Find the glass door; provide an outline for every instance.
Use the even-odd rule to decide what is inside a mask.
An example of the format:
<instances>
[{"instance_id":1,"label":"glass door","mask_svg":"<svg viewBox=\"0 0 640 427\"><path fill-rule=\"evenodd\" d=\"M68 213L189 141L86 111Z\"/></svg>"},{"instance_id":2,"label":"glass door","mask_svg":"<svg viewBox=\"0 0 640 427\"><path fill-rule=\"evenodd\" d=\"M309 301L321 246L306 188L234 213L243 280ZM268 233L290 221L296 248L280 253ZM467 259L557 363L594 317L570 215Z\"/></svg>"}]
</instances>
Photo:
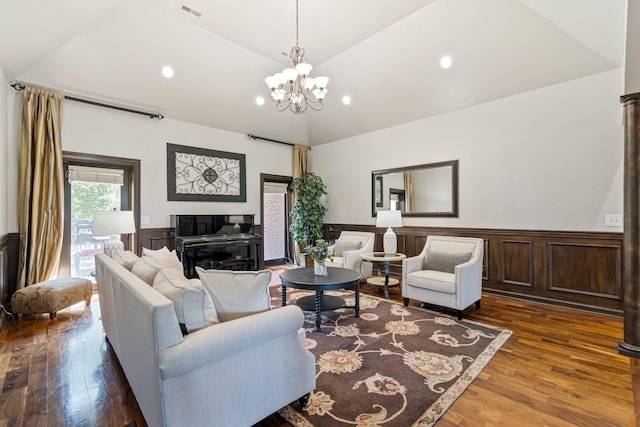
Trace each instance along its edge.
<instances>
[{"instance_id":1,"label":"glass door","mask_svg":"<svg viewBox=\"0 0 640 427\"><path fill-rule=\"evenodd\" d=\"M277 265L290 262L290 251L288 226L289 222L289 189L291 178L284 177L267 176L263 177L262 188L262 215L261 220L263 240L264 259L265 265Z\"/></svg>"},{"instance_id":2,"label":"glass door","mask_svg":"<svg viewBox=\"0 0 640 427\"><path fill-rule=\"evenodd\" d=\"M92 279L95 272L94 258L96 254L102 253L104 243L111 236L98 236L93 231L94 212L110 210L133 210L137 231L139 226L139 160L103 156L79 153L63 152L63 169L65 174L64 189L64 230L62 252L60 258L58 277L84 277ZM135 234L122 234L121 239L126 250L137 252Z\"/></svg>"},{"instance_id":3,"label":"glass door","mask_svg":"<svg viewBox=\"0 0 640 427\"><path fill-rule=\"evenodd\" d=\"M122 185L106 183L74 180L70 183L71 195L71 240L70 250L71 270L71 277L90 277L95 269L94 258L96 254L103 252L103 243L111 236L101 236L93 234L93 220L95 211L121 210L121 189Z\"/></svg>"}]
</instances>

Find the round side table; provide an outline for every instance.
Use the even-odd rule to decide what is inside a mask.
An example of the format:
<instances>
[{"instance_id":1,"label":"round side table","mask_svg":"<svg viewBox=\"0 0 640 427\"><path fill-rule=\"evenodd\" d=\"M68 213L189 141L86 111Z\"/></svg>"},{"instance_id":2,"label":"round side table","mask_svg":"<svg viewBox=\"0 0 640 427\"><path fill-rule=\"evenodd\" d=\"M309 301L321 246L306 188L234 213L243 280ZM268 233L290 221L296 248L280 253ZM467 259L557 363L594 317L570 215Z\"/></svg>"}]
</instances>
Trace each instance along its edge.
<instances>
[{"instance_id":1,"label":"round side table","mask_svg":"<svg viewBox=\"0 0 640 427\"><path fill-rule=\"evenodd\" d=\"M373 276L367 279L367 284L379 287L383 287L385 298L389 299L389 287L398 286L400 282L398 279L388 277L390 274L389 267L390 263L400 261L406 258L406 254L397 253L394 255L387 255L383 252L373 252L371 253L364 253L359 255L363 261L374 263L375 262L379 262L384 264L385 273L384 277L380 276Z\"/></svg>"}]
</instances>

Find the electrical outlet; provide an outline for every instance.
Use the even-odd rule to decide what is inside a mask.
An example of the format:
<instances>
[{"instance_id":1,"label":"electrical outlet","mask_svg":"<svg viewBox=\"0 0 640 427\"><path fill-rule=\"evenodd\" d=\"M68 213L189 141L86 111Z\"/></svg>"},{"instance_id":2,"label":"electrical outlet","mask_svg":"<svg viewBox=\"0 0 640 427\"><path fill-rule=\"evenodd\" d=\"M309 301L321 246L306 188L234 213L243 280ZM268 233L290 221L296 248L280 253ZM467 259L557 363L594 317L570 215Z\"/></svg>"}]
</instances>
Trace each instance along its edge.
<instances>
[{"instance_id":1,"label":"electrical outlet","mask_svg":"<svg viewBox=\"0 0 640 427\"><path fill-rule=\"evenodd\" d=\"M605 226L612 227L622 227L623 225L623 216L618 214L606 214L605 217Z\"/></svg>"},{"instance_id":2,"label":"electrical outlet","mask_svg":"<svg viewBox=\"0 0 640 427\"><path fill-rule=\"evenodd\" d=\"M141 221L141 225L149 225L150 223L150 216L141 216L140 223Z\"/></svg>"}]
</instances>

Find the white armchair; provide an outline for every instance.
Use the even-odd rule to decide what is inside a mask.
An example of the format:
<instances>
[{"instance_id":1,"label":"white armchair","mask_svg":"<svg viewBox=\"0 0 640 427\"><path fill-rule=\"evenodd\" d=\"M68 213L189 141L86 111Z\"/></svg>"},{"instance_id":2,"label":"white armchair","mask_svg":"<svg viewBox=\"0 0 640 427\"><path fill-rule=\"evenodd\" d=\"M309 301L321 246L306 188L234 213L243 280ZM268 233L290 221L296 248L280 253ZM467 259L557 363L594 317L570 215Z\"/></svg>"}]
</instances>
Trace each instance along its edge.
<instances>
[{"instance_id":1,"label":"white armchair","mask_svg":"<svg viewBox=\"0 0 640 427\"><path fill-rule=\"evenodd\" d=\"M374 251L375 233L370 232L342 231L339 237L333 245L329 246L329 257L325 261L325 266L348 268L358 271L364 278L370 277L372 272L372 268L370 263L363 263L360 254Z\"/></svg>"},{"instance_id":2,"label":"white armchair","mask_svg":"<svg viewBox=\"0 0 640 427\"><path fill-rule=\"evenodd\" d=\"M402 263L402 293L405 307L411 298L425 303L457 310L458 319L462 319L463 310L475 303L476 309L480 308L480 304L482 289L482 265L484 246L484 241L480 238L474 238L443 236L428 236L427 241L422 251L419 255L405 259Z\"/></svg>"}]
</instances>

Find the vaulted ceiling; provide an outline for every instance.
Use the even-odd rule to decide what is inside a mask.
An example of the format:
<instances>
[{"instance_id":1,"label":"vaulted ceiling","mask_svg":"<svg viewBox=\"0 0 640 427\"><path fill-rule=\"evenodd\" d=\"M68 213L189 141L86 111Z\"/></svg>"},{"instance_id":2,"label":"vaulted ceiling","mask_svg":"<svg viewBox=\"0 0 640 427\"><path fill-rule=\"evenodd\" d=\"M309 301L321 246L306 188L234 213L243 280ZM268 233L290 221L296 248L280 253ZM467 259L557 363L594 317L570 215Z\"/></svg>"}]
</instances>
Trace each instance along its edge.
<instances>
[{"instance_id":1,"label":"vaulted ceiling","mask_svg":"<svg viewBox=\"0 0 640 427\"><path fill-rule=\"evenodd\" d=\"M314 69L310 75L327 75L330 79L323 112L310 111L303 115L275 111L263 78L285 68L289 52L295 43L295 0L55 0L3 0L0 16L0 65L6 78L105 101L160 112L167 118L285 141L313 145L326 143L620 67L624 59L626 0L299 0L299 41ZM451 55L454 64L447 70L438 65L442 55ZM166 80L160 72L164 65L173 66L175 77ZM183 5L202 14L198 17L183 10ZM353 100L347 107L341 100L345 94ZM259 95L267 100L261 107L255 103Z\"/></svg>"}]
</instances>

